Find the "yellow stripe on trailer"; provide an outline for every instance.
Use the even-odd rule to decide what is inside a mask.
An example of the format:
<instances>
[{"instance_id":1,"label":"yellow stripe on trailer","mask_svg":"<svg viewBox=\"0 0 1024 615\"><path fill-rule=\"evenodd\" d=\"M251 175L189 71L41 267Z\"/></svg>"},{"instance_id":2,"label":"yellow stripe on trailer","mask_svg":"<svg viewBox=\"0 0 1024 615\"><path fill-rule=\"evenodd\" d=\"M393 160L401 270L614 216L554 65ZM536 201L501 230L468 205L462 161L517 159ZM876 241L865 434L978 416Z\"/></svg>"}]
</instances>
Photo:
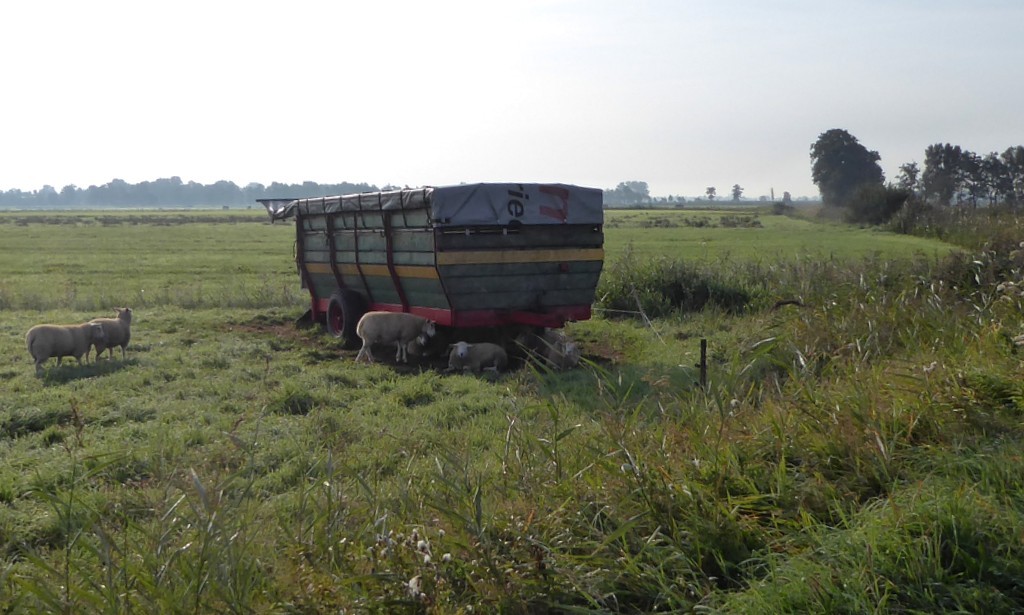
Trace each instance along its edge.
<instances>
[{"instance_id":1,"label":"yellow stripe on trailer","mask_svg":"<svg viewBox=\"0 0 1024 615\"><path fill-rule=\"evenodd\" d=\"M503 264L553 262L596 261L603 260L604 251L601 247L591 249L560 249L526 250L461 251L437 253L437 265L493 264Z\"/></svg>"}]
</instances>

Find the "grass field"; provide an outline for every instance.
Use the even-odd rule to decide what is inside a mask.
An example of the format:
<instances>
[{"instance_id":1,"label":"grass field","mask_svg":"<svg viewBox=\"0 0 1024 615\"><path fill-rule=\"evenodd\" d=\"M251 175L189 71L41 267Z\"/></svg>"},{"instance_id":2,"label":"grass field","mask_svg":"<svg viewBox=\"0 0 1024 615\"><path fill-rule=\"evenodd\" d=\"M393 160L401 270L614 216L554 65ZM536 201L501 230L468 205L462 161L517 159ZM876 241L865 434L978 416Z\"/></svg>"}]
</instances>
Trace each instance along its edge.
<instances>
[{"instance_id":1,"label":"grass field","mask_svg":"<svg viewBox=\"0 0 1024 615\"><path fill-rule=\"evenodd\" d=\"M177 612L652 612L656 611L759 612L1011 612L1024 608L1024 457L1020 453L1024 389L1015 338L1024 332L1018 282L1022 256L991 247L957 256L949 244L751 212L734 224L715 212L609 212L606 230L609 261L601 292L606 302L623 279L640 289L651 275L692 280L721 269L724 288L748 299L743 310L668 311L652 320L599 318L569 327L584 349L585 366L561 374L528 367L492 379L360 363L322 332L292 325L307 304L292 263L292 227L265 224L257 213L92 212L79 214L0 213L0 611L80 613ZM55 368L37 379L24 346L24 331L40 321L80 322L126 304L136 310L128 358ZM709 385L700 389L695 366L701 337L709 341ZM668 255L703 263L648 269ZM772 306L784 297L799 297L802 305Z\"/></svg>"},{"instance_id":2,"label":"grass field","mask_svg":"<svg viewBox=\"0 0 1024 615\"><path fill-rule=\"evenodd\" d=\"M817 222L809 219L771 214L769 208L725 211L683 210L619 210L606 212L607 245L607 258L614 260L629 246L640 255L661 255L690 260L717 261L734 259L741 261L759 260L765 262L799 258L843 260L881 255L887 258L901 258L921 254L932 257L949 251L949 245L929 239L897 235L873 229Z\"/></svg>"},{"instance_id":3,"label":"grass field","mask_svg":"<svg viewBox=\"0 0 1024 615\"><path fill-rule=\"evenodd\" d=\"M0 256L4 265L0 275L0 308L45 310L105 310L118 303L140 307L174 305L187 308L264 306L285 307L307 302L307 295L297 286L293 260L294 227L286 224L267 225L264 212L255 211L162 211L65 213L37 212L0 213ZM824 225L803 219L771 215L762 211L609 211L606 219L606 261L613 262L628 251L642 258L667 257L716 264L730 261L771 263L801 259L814 261L868 257L905 258L917 255L932 257L948 252L950 245L937 241L839 225ZM738 220L739 226L723 226L722 218ZM108 277L93 272L111 272Z\"/></svg>"}]
</instances>

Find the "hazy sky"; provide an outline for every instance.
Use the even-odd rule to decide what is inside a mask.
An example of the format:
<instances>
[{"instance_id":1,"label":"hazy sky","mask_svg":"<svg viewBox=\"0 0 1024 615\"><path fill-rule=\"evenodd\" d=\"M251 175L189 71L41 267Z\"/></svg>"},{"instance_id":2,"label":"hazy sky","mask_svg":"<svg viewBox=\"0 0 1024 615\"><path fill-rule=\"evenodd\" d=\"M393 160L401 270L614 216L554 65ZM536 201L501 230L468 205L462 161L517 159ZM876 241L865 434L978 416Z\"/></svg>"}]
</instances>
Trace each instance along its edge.
<instances>
[{"instance_id":1,"label":"hazy sky","mask_svg":"<svg viewBox=\"0 0 1024 615\"><path fill-rule=\"evenodd\" d=\"M609 189L625 179L647 181L654 195L698 195L711 185L723 196L738 182L749 198L770 193L817 196L810 175L809 147L826 130L843 127L880 155L886 177L893 180L901 163L922 160L927 145L946 141L982 154L1024 143L1024 0L470 0L203 1L62 1L4 2L0 8L0 189L101 185L117 177L131 183L173 176L199 182L361 182L417 186L485 181L564 182Z\"/></svg>"}]
</instances>

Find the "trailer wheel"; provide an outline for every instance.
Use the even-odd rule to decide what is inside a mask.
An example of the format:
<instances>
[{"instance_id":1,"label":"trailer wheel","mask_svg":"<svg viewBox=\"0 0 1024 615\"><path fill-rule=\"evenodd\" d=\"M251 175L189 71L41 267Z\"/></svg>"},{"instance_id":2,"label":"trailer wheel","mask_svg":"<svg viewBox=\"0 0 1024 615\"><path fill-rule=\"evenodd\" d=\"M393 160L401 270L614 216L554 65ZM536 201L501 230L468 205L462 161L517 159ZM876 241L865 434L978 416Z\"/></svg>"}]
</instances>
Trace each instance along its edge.
<instances>
[{"instance_id":1,"label":"trailer wheel","mask_svg":"<svg viewBox=\"0 0 1024 615\"><path fill-rule=\"evenodd\" d=\"M357 346L359 341L356 332L356 327L359 320L366 311L366 303L364 299L359 293L349 289L342 289L331 296L326 313L326 327L329 334L343 340L343 348L353 348Z\"/></svg>"}]
</instances>

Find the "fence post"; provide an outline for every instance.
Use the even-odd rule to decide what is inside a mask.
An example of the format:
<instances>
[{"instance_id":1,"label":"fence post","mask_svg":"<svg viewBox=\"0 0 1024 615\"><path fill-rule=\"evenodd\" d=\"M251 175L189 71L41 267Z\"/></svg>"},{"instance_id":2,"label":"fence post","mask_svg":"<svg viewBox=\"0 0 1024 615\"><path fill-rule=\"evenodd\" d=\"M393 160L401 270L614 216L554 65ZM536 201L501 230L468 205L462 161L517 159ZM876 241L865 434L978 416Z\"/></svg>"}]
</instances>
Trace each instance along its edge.
<instances>
[{"instance_id":1,"label":"fence post","mask_svg":"<svg viewBox=\"0 0 1024 615\"><path fill-rule=\"evenodd\" d=\"M700 361L698 365L699 369L699 381L701 389L706 392L707 388L707 338L701 338L700 343Z\"/></svg>"}]
</instances>

